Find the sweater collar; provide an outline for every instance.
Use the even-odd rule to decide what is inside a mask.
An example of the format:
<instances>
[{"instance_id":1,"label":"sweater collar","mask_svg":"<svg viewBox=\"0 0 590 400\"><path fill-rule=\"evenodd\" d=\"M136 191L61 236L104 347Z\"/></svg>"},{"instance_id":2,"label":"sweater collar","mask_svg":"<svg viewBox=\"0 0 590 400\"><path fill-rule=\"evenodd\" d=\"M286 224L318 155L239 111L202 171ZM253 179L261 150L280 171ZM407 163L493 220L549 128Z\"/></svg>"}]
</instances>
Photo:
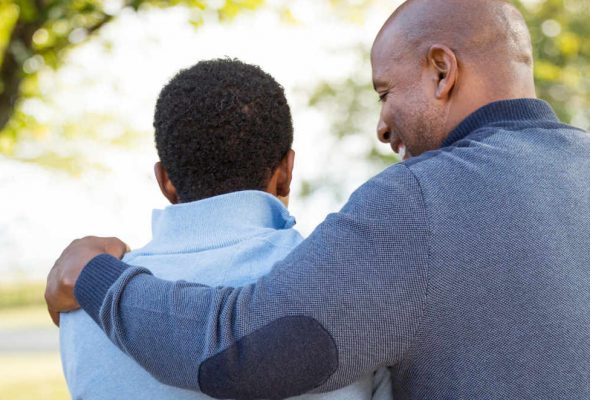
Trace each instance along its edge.
<instances>
[{"instance_id":1,"label":"sweater collar","mask_svg":"<svg viewBox=\"0 0 590 400\"><path fill-rule=\"evenodd\" d=\"M288 229L294 226L295 220L281 202L273 196L267 193L259 191L240 191L213 197L198 201L168 206L162 210L154 210L152 216L152 229L153 239L144 247L136 252L136 255L186 252L190 252L232 245L245 239L249 239L256 235L279 229Z\"/></svg>"},{"instance_id":2,"label":"sweater collar","mask_svg":"<svg viewBox=\"0 0 590 400\"><path fill-rule=\"evenodd\" d=\"M478 129L491 124L516 122L520 122L528 120L542 120L556 122L560 121L549 104L542 100L538 99L525 99L506 100L494 102L482 107L469 116L454 129L445 140L441 147L446 147L464 138L471 133Z\"/></svg>"}]
</instances>

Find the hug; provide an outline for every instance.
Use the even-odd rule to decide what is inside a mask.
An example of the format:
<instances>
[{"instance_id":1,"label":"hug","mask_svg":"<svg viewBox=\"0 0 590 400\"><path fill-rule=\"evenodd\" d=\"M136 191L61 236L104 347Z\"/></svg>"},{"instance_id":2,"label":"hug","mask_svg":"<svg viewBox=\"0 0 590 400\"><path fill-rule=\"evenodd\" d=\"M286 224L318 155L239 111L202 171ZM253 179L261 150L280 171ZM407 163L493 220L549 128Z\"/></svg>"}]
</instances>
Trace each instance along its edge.
<instances>
[{"instance_id":1,"label":"hug","mask_svg":"<svg viewBox=\"0 0 590 400\"><path fill-rule=\"evenodd\" d=\"M376 135L404 157L359 187L340 211L330 214L306 240L300 237L286 208L294 162L292 116L280 85L259 68L232 59L204 61L178 74L160 93L155 117L156 143L160 160L154 169L162 192L172 205L153 214L153 241L131 253L120 239L89 237L72 242L57 261L48 277L46 297L53 320L61 324L63 360L70 389L82 398L127 398L143 390L142 398L280 399L288 397L350 399L379 398L410 399L581 399L590 398L590 135L560 121L547 103L536 97L531 39L523 17L513 5L503 0L408 0L389 17L376 38L371 53L373 84L382 104Z\"/></svg>"}]
</instances>

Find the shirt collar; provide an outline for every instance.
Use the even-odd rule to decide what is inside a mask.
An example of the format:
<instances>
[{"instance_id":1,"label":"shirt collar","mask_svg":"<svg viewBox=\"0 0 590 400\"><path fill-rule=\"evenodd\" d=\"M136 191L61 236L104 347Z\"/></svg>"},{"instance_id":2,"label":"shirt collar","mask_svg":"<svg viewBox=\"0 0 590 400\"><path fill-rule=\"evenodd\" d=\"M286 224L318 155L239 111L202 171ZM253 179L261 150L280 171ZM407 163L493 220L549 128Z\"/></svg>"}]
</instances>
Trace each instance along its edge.
<instances>
[{"instance_id":1,"label":"shirt collar","mask_svg":"<svg viewBox=\"0 0 590 400\"><path fill-rule=\"evenodd\" d=\"M134 254L159 254L183 252L191 252L230 245L259 234L279 229L289 229L295 225L295 219L289 213L285 206L275 197L267 193L259 191L240 191L213 197L198 201L168 206L164 210L155 209L152 214L152 228L153 240Z\"/></svg>"},{"instance_id":2,"label":"shirt collar","mask_svg":"<svg viewBox=\"0 0 590 400\"><path fill-rule=\"evenodd\" d=\"M482 107L469 116L454 129L445 140L441 147L446 147L464 138L471 133L480 128L494 123L495 124L505 122L520 122L528 120L543 120L555 122L559 122L559 120L549 104L542 100L538 99L517 99L513 100L506 100L494 102Z\"/></svg>"}]
</instances>

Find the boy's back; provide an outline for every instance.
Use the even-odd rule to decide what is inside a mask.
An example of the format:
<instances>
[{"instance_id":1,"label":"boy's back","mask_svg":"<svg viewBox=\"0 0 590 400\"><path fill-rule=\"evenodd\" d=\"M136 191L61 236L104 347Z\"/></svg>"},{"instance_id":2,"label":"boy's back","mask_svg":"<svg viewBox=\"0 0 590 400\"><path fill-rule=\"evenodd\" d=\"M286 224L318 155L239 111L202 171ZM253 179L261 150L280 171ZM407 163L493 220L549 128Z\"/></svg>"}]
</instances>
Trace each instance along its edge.
<instances>
[{"instance_id":1,"label":"boy's back","mask_svg":"<svg viewBox=\"0 0 590 400\"><path fill-rule=\"evenodd\" d=\"M132 264L137 263L148 268L158 277L170 280L184 280L202 283L208 285L241 286L255 281L258 277L267 273L275 262L285 257L302 239L298 232L293 229L294 220L283 205L275 198L267 193L256 191L243 191L215 197L196 202L171 206L163 210L155 210L153 217L153 240L144 247L127 255L124 260ZM78 311L61 316L61 349L65 374L73 399L210 399L206 395L164 385L155 380L137 364L113 345L84 311ZM369 377L360 382L330 394L301 396L312 399L371 399L373 388L373 378ZM138 304L131 312L142 312L142 305ZM222 269L219 265L228 265Z\"/></svg>"}]
</instances>

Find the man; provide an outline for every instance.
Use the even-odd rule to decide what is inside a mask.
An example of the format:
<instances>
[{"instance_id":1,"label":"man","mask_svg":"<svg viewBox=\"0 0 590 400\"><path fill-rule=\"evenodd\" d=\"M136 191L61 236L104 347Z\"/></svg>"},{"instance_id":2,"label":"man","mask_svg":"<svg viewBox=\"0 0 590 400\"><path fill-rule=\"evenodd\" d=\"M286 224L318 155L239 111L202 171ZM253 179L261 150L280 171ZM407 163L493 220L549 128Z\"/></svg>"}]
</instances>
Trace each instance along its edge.
<instances>
[{"instance_id":1,"label":"man","mask_svg":"<svg viewBox=\"0 0 590 400\"><path fill-rule=\"evenodd\" d=\"M294 158L291 113L282 88L273 78L258 67L229 59L200 61L194 66L178 73L163 89L157 101L154 121L156 146L161 161L155 165L156 178L162 193L172 205L163 210L155 210L153 217L153 239L144 247L125 255L124 262L147 266L157 276L164 279L199 282L214 286L225 285L239 286L251 283L269 271L275 262L284 257L303 240L293 226L295 222L279 199L289 195ZM202 399L210 397L159 383L131 359L114 346L84 310L61 316L61 348L64 371L72 397L76 399ZM383 368L376 377L371 372L363 380L334 392L304 396L310 399L358 400L375 398L386 400L391 399L391 384L388 371Z\"/></svg>"},{"instance_id":2,"label":"man","mask_svg":"<svg viewBox=\"0 0 590 400\"><path fill-rule=\"evenodd\" d=\"M136 342L155 342L145 368L164 382L196 389L217 397L261 398L335 389L384 364L392 367L395 399L577 399L590 397L590 186L590 135L560 122L547 104L535 98L530 38L524 20L514 7L503 0L412 0L403 4L388 20L375 40L371 55L375 88L383 101L378 130L379 138L397 150L403 147L414 157L387 169L359 188L340 212L331 215L294 252L253 285L240 288L188 287L154 278L146 269L129 267L105 253L120 255L125 245L115 240L91 238L71 244L49 275L47 297L52 311L82 307L92 313L111 339L133 357L142 357L133 350ZM144 289L167 296L146 306L174 332L159 338L150 327L150 318L134 318L131 309ZM176 328L181 322L164 299L179 299L178 307L191 310L191 327ZM209 333L213 329L237 333L231 341ZM291 357L293 369L276 370L273 366ZM291 339L305 332L305 343ZM170 361L184 353L191 357ZM299 370L307 373L293 380Z\"/></svg>"}]
</instances>

